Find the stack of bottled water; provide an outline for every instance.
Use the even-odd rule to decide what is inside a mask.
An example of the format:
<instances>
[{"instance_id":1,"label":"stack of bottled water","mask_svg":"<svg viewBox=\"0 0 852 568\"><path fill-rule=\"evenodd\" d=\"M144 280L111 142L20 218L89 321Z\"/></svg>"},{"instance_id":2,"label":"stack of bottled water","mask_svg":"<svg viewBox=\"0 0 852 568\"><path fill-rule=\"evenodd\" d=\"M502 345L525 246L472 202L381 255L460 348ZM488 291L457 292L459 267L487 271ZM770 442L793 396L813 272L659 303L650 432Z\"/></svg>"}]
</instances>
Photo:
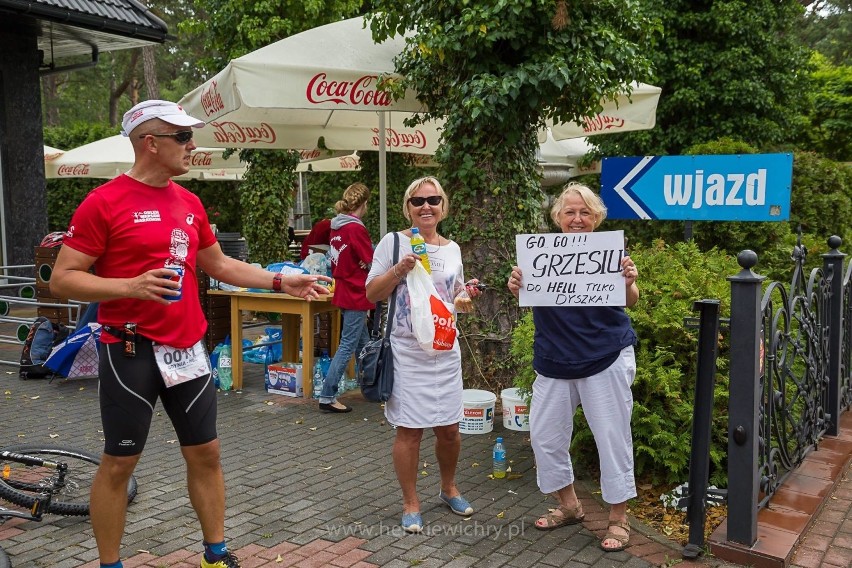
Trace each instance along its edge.
<instances>
[{"instance_id":1,"label":"stack of bottled water","mask_svg":"<svg viewBox=\"0 0 852 568\"><path fill-rule=\"evenodd\" d=\"M324 380L322 372L321 364L319 359L317 359L314 366L313 377L313 382L312 380L313 388L312 397L317 400L320 396Z\"/></svg>"},{"instance_id":2,"label":"stack of bottled water","mask_svg":"<svg viewBox=\"0 0 852 568\"><path fill-rule=\"evenodd\" d=\"M323 350L320 358L316 360L314 367L313 380L313 398L316 399L320 398L324 380L327 374L331 363L331 359L327 350Z\"/></svg>"},{"instance_id":3,"label":"stack of bottled water","mask_svg":"<svg viewBox=\"0 0 852 568\"><path fill-rule=\"evenodd\" d=\"M353 377L349 377L345 372L339 383L338 390L338 396L348 391L353 390L358 388L358 384L356 379Z\"/></svg>"}]
</instances>

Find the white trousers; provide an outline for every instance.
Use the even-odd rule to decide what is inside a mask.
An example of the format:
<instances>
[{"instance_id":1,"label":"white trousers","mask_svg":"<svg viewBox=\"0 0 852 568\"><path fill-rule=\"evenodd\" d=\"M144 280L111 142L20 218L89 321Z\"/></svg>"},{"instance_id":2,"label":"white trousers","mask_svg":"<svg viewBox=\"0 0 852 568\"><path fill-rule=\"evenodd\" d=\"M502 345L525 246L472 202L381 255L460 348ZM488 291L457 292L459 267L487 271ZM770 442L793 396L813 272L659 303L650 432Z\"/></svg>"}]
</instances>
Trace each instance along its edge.
<instances>
[{"instance_id":1,"label":"white trousers","mask_svg":"<svg viewBox=\"0 0 852 568\"><path fill-rule=\"evenodd\" d=\"M618 359L603 372L583 379L571 380L549 378L538 374L534 383L530 412L531 440L536 462L538 486L544 494L552 493L573 483L575 477L569 450L573 432L573 418L578 405L582 405L584 414L594 436L600 460L602 499L609 504L618 504L636 496L631 428L631 418L633 402L631 387L635 377L636 367L633 346L628 346L622 350Z\"/></svg>"}]
</instances>

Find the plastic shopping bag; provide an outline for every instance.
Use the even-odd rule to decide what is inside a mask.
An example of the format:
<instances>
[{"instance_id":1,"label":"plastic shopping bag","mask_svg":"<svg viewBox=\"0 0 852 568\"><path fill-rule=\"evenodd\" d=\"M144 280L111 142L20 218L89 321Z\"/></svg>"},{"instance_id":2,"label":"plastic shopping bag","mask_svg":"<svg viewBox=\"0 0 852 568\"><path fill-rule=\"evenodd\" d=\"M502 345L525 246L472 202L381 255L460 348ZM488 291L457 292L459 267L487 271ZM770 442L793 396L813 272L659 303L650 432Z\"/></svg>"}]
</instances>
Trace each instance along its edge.
<instances>
[{"instance_id":1,"label":"plastic shopping bag","mask_svg":"<svg viewBox=\"0 0 852 568\"><path fill-rule=\"evenodd\" d=\"M455 342L457 331L452 307L440 299L438 295L431 277L425 270L421 263L417 262L414 269L407 275L407 281L411 302L411 312L413 331L421 348L430 353L451 350Z\"/></svg>"}]
</instances>

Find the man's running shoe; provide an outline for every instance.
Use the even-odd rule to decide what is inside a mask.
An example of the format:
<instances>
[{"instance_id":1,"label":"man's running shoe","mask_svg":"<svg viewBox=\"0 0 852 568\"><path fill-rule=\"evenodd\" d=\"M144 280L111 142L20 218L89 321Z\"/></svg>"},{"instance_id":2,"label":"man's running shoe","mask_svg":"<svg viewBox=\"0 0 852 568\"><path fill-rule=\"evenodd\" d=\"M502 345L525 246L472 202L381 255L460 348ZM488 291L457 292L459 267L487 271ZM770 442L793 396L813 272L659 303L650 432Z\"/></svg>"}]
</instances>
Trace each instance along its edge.
<instances>
[{"instance_id":1,"label":"man's running shoe","mask_svg":"<svg viewBox=\"0 0 852 568\"><path fill-rule=\"evenodd\" d=\"M229 551L224 557L215 562L209 562L202 554L201 568L240 568L239 562L236 556Z\"/></svg>"}]
</instances>

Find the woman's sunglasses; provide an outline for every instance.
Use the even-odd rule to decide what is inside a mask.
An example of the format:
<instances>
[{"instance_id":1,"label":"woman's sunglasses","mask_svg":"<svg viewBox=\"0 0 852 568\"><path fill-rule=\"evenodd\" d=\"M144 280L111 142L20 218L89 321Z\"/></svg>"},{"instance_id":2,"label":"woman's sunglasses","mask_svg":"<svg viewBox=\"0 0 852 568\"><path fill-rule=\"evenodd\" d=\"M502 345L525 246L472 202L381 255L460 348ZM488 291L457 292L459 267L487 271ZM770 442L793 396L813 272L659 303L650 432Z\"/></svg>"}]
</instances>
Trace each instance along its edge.
<instances>
[{"instance_id":1,"label":"woman's sunglasses","mask_svg":"<svg viewBox=\"0 0 852 568\"><path fill-rule=\"evenodd\" d=\"M143 138L148 135L158 137L174 137L175 141L179 144L184 145L188 143L193 137L193 130L181 130L183 131L172 132L174 133L152 134L140 135L140 138Z\"/></svg>"},{"instance_id":2,"label":"woman's sunglasses","mask_svg":"<svg viewBox=\"0 0 852 568\"><path fill-rule=\"evenodd\" d=\"M441 196L431 196L427 197L412 197L407 200L412 205L416 207L422 206L426 203L432 206L437 206L441 204L443 197Z\"/></svg>"}]
</instances>

